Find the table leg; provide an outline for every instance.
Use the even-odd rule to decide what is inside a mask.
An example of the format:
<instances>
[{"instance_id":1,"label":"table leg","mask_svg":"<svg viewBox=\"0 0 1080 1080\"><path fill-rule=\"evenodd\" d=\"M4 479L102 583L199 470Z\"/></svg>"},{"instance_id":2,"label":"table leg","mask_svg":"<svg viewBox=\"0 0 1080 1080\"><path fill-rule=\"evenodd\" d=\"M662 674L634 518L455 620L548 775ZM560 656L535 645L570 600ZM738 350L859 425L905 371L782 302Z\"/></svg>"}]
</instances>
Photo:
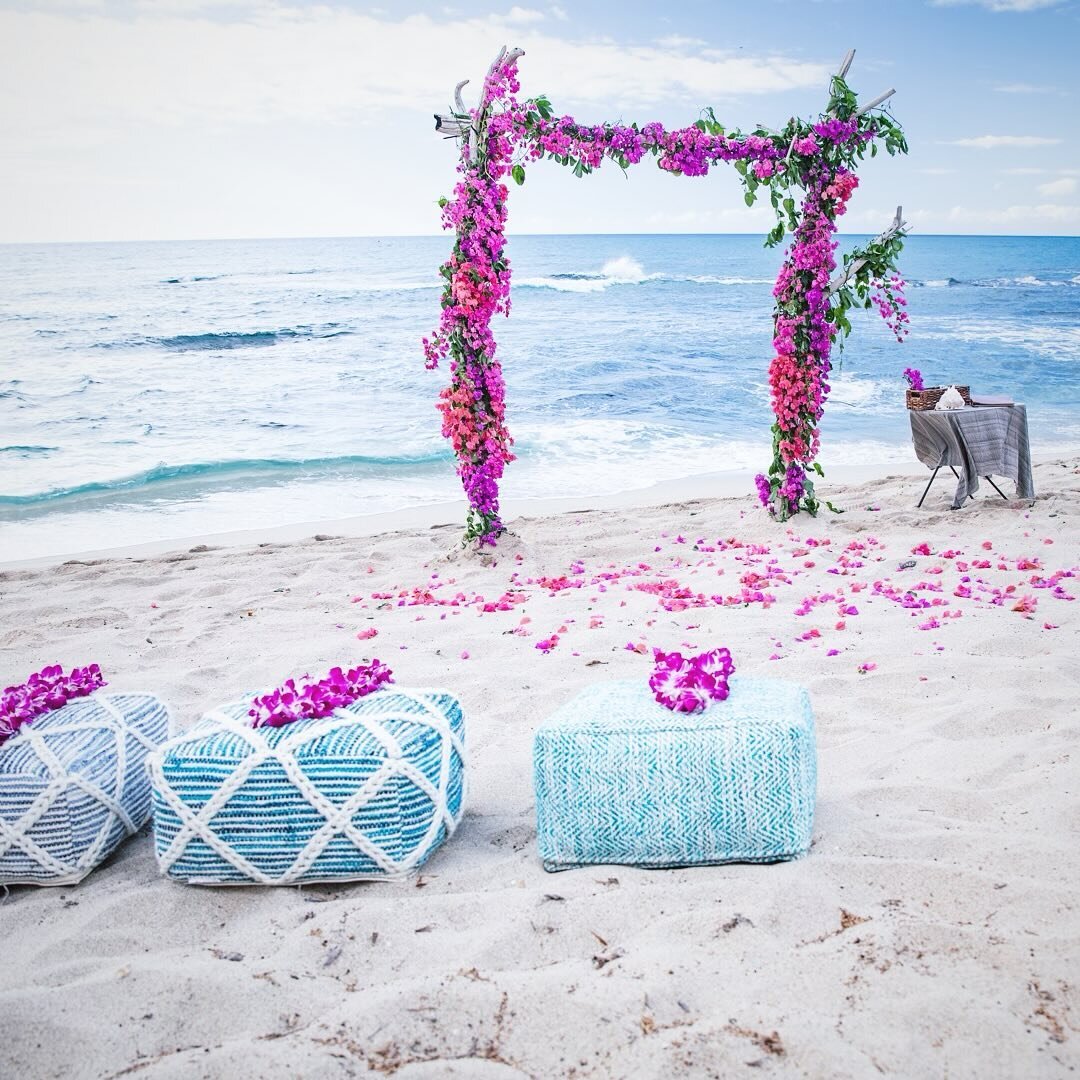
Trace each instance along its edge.
<instances>
[{"instance_id":1,"label":"table leg","mask_svg":"<svg viewBox=\"0 0 1080 1080\"><path fill-rule=\"evenodd\" d=\"M921 508L928 492L941 467L940 465L935 468L928 483L925 488L921 498L917 504L917 508Z\"/></svg>"},{"instance_id":2,"label":"table leg","mask_svg":"<svg viewBox=\"0 0 1080 1080\"><path fill-rule=\"evenodd\" d=\"M994 489L1004 500L1008 501L1007 497L997 486L993 481L989 475L983 477Z\"/></svg>"}]
</instances>

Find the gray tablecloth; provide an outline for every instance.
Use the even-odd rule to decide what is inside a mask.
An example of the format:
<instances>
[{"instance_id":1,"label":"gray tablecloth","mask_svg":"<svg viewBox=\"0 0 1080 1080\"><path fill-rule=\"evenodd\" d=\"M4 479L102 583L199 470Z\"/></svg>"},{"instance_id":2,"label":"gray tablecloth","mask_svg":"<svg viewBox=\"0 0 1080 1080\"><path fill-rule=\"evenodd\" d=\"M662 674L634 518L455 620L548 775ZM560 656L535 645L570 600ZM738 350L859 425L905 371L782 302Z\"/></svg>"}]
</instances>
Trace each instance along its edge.
<instances>
[{"instance_id":1,"label":"gray tablecloth","mask_svg":"<svg viewBox=\"0 0 1080 1080\"><path fill-rule=\"evenodd\" d=\"M913 444L917 457L929 467L952 466L959 470L960 476L952 507L957 509L979 488L979 478L993 475L1007 477L1015 481L1017 498L1034 499L1026 409L1022 403L1010 406L972 407L947 411L909 411Z\"/></svg>"}]
</instances>

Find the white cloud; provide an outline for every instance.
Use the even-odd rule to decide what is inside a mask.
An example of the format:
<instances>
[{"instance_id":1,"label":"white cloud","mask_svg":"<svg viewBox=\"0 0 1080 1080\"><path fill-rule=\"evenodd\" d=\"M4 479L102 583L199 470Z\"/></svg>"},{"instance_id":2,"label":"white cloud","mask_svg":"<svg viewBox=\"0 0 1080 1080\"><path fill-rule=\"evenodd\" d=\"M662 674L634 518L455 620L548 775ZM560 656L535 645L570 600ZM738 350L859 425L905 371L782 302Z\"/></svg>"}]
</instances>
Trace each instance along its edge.
<instances>
[{"instance_id":1,"label":"white cloud","mask_svg":"<svg viewBox=\"0 0 1080 1080\"><path fill-rule=\"evenodd\" d=\"M1043 197L1052 198L1071 195L1077 190L1077 182L1074 178L1063 177L1063 178L1038 185L1037 190Z\"/></svg>"},{"instance_id":2,"label":"white cloud","mask_svg":"<svg viewBox=\"0 0 1080 1080\"><path fill-rule=\"evenodd\" d=\"M1001 170L1004 175L1017 175L1028 176L1043 175L1049 171L1043 168L1029 167L1014 167Z\"/></svg>"},{"instance_id":3,"label":"white cloud","mask_svg":"<svg viewBox=\"0 0 1080 1080\"><path fill-rule=\"evenodd\" d=\"M1009 83L993 87L995 91L1000 93L1015 94L1055 94L1062 92L1053 87L1035 85L1027 83Z\"/></svg>"},{"instance_id":4,"label":"white cloud","mask_svg":"<svg viewBox=\"0 0 1080 1080\"><path fill-rule=\"evenodd\" d=\"M1080 225L1080 207L1049 203L1034 205L1014 205L998 209L983 209L975 210L961 206L955 206L946 215L950 221L957 224L969 224L984 228L988 226L1011 226L1032 227L1040 225Z\"/></svg>"},{"instance_id":5,"label":"white cloud","mask_svg":"<svg viewBox=\"0 0 1080 1080\"><path fill-rule=\"evenodd\" d=\"M78 132L107 140L131 136L134 129L205 124L222 131L231 124L272 124L281 120L317 123L364 123L397 108L429 113L444 108L458 79L472 77L465 97L475 93L492 57L504 43L521 45L528 54L522 66L524 93L549 91L558 106L620 103L627 111L669 101L697 107L737 95L757 95L802 88L818 90L827 80L828 66L776 55L691 55L674 46L637 46L564 39L538 25L542 12L516 6L506 15L439 20L422 14L397 20L323 6L306 9L265 7L225 22L185 14L67 17L41 12L0 12L0 37L8 46L0 75L0 97L9 103L0 115L0 141L53 145ZM172 4L199 4L203 0L166 0Z\"/></svg>"},{"instance_id":6,"label":"white cloud","mask_svg":"<svg viewBox=\"0 0 1080 1080\"><path fill-rule=\"evenodd\" d=\"M545 16L543 12L533 9L524 9L515 5L503 18L507 23L514 24L525 24L545 21Z\"/></svg>"},{"instance_id":7,"label":"white cloud","mask_svg":"<svg viewBox=\"0 0 1080 1080\"><path fill-rule=\"evenodd\" d=\"M945 145L982 149L994 149L1004 147L1025 147L1046 146L1060 144L1062 139L1054 137L1047 137L1028 135L988 135L979 136L947 141Z\"/></svg>"},{"instance_id":8,"label":"white cloud","mask_svg":"<svg viewBox=\"0 0 1080 1080\"><path fill-rule=\"evenodd\" d=\"M658 44L665 47L677 49L689 47L699 47L708 44L703 39L674 34L656 39Z\"/></svg>"},{"instance_id":9,"label":"white cloud","mask_svg":"<svg viewBox=\"0 0 1080 1080\"><path fill-rule=\"evenodd\" d=\"M968 5L977 5L994 12L1009 12L1022 13L1045 9L1057 6L1064 0L933 0L933 5L938 7Z\"/></svg>"}]
</instances>

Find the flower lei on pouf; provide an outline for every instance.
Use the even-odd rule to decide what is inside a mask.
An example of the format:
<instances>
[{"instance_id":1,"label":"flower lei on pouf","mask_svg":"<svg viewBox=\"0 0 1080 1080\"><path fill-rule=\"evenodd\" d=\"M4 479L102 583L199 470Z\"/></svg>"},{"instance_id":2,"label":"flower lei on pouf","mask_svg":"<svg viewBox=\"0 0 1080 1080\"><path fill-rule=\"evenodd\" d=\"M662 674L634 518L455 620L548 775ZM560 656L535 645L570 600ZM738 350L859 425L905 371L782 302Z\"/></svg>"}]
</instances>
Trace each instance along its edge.
<instances>
[{"instance_id":1,"label":"flower lei on pouf","mask_svg":"<svg viewBox=\"0 0 1080 1080\"><path fill-rule=\"evenodd\" d=\"M61 665L51 665L29 676L24 684L6 687L0 696L0 745L16 734L20 728L44 713L61 708L71 700L89 695L106 684L99 665L93 664L80 668L75 666L66 676Z\"/></svg>"},{"instance_id":2,"label":"flower lei on pouf","mask_svg":"<svg viewBox=\"0 0 1080 1080\"><path fill-rule=\"evenodd\" d=\"M765 242L771 247L793 234L774 292L774 358L768 371L774 412L772 464L756 481L761 502L782 520L802 509L815 514L819 506L808 471L820 474L818 426L828 394L831 345L850 331L849 309L876 305L899 340L907 333L903 281L895 271L905 229L899 210L893 225L872 242L845 255L841 272L833 278L836 222L858 184L854 169L868 152L907 153L901 126L877 108L889 93L861 108L844 80L852 53L832 81L826 113L814 124L793 117L781 131L727 132L710 109L692 126L669 130L659 123L583 125L570 116L556 118L547 97L518 101L517 63L522 50L502 51L486 75L477 110L465 109L458 89L454 113L437 117L437 129L460 139L459 181L450 200L441 199L443 227L457 233L453 252L440 271L445 280L439 326L423 344L428 369L451 357L451 382L440 394L443 436L451 439L469 506L466 539L493 545L502 530L497 485L513 455L505 418L504 384L490 323L495 313L510 313L510 264L505 255L506 177L523 184L526 165L545 156L583 176L609 159L624 170L651 154L662 170L686 176L705 176L716 162L731 162L741 177L748 207L766 187L778 221ZM803 192L799 209L789 191Z\"/></svg>"},{"instance_id":3,"label":"flower lei on pouf","mask_svg":"<svg viewBox=\"0 0 1080 1080\"><path fill-rule=\"evenodd\" d=\"M657 702L671 710L688 713L703 711L713 700L725 700L729 695L728 677L735 671L729 649L719 648L688 658L677 652L665 653L659 649L654 649L654 670L648 682Z\"/></svg>"},{"instance_id":4,"label":"flower lei on pouf","mask_svg":"<svg viewBox=\"0 0 1080 1080\"><path fill-rule=\"evenodd\" d=\"M385 684L393 681L391 669L376 659L347 671L335 666L323 679L311 680L309 675L302 677L300 686L294 679L289 679L280 687L267 694L255 697L249 715L253 717L252 727L279 727L301 719L317 719L328 715L379 689Z\"/></svg>"}]
</instances>

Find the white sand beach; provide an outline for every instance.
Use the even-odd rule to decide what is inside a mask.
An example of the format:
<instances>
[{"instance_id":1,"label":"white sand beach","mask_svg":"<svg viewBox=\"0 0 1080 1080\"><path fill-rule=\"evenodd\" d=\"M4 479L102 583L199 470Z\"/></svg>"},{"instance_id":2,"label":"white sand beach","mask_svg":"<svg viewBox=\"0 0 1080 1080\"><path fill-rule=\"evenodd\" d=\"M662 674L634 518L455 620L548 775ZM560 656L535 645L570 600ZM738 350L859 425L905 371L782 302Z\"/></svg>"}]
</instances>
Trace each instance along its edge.
<instances>
[{"instance_id":1,"label":"white sand beach","mask_svg":"<svg viewBox=\"0 0 1080 1080\"><path fill-rule=\"evenodd\" d=\"M922 510L914 509L926 473L820 490L848 512L776 524L747 496L517 519L493 556L445 558L460 534L456 526L234 546L190 545L168 554L81 559L0 572L2 678L11 682L48 663L100 663L113 690L154 690L170 701L181 729L210 707L293 675L378 656L403 687L443 686L460 696L469 717L471 799L460 829L411 882L273 889L189 887L159 878L148 830L131 840L77 888L12 888L0 904L4 962L0 1074L11 1077L318 1077L343 1075L551 1077L790 1075L812 1077L1054 1077L1080 1066L1080 772L1080 460L1038 464L1035 505L1000 499L985 486L965 510L950 513L951 482L940 477ZM819 787L813 850L795 862L647 871L613 865L546 874L536 854L530 742L535 727L571 694L600 679L648 677L652 649L730 648L739 673L795 679L809 687L818 723Z\"/></svg>"}]
</instances>

